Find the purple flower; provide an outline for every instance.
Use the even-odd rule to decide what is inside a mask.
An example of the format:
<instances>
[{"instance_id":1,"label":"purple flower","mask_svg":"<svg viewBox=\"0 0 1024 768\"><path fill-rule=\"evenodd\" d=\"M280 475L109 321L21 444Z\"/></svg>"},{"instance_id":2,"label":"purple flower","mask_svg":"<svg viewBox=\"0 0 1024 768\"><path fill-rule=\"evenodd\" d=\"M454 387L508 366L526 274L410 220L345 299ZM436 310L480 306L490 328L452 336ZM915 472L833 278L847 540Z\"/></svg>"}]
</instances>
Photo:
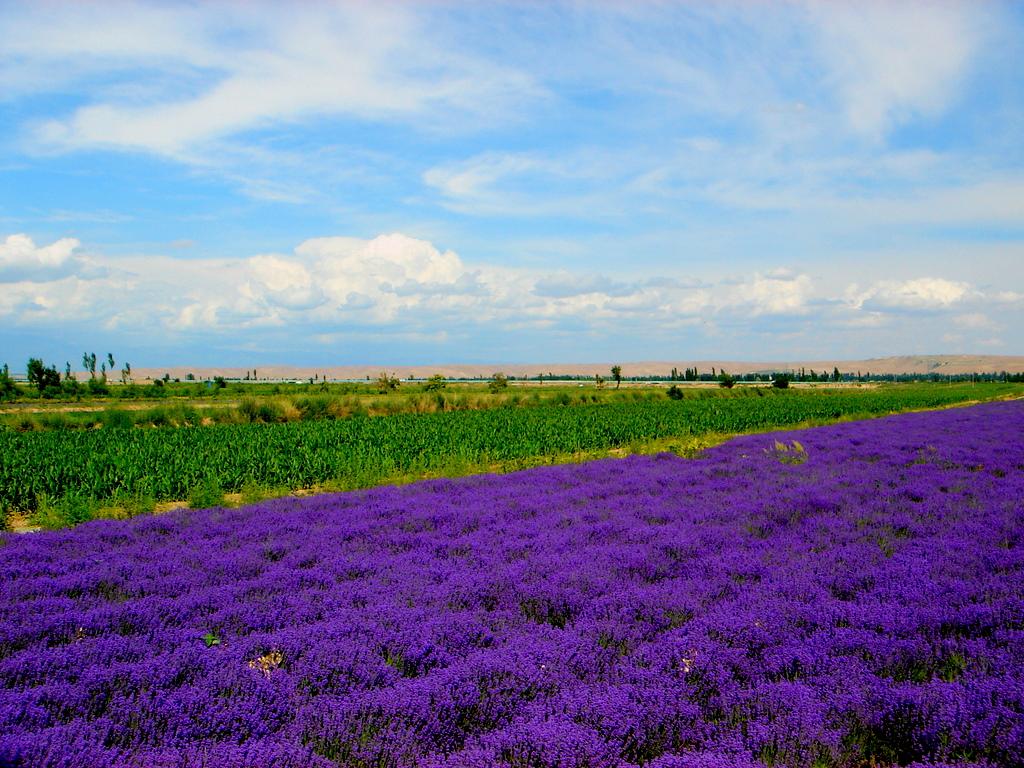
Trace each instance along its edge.
<instances>
[{"instance_id":1,"label":"purple flower","mask_svg":"<svg viewBox=\"0 0 1024 768\"><path fill-rule=\"evenodd\" d=\"M1024 403L1008 402L736 439L692 461L664 454L264 503L244 508L89 523L73 530L3 538L0 554L0 766L370 766L740 768L811 765L1024 766Z\"/></svg>"}]
</instances>

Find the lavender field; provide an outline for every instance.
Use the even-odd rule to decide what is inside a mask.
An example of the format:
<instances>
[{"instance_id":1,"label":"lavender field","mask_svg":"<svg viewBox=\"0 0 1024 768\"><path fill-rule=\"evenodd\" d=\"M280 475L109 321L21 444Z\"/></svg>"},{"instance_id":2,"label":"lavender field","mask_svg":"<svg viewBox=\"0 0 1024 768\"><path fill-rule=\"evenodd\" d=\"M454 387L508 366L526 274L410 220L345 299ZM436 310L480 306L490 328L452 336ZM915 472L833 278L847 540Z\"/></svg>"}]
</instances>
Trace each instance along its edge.
<instances>
[{"instance_id":1,"label":"lavender field","mask_svg":"<svg viewBox=\"0 0 1024 768\"><path fill-rule=\"evenodd\" d=\"M1009 402L736 439L693 461L662 454L302 499L282 499L244 508L89 523L73 530L5 538L0 553L0 766L440 767L581 768L638 765L660 768L749 768L753 766L1024 765L1024 403Z\"/></svg>"}]
</instances>

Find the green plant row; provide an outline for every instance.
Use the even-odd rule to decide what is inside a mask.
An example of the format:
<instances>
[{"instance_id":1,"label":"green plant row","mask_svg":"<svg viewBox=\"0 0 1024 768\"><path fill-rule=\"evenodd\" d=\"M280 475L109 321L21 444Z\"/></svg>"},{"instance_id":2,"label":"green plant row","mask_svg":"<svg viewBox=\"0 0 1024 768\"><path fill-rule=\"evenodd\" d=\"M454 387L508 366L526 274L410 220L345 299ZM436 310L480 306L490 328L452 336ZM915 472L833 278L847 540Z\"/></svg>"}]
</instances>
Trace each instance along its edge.
<instances>
[{"instance_id":1,"label":"green plant row","mask_svg":"<svg viewBox=\"0 0 1024 768\"><path fill-rule=\"evenodd\" d=\"M996 397L1014 390L1012 384L971 387L921 385L860 391L801 392L764 390L761 397L648 401L565 407L554 406L351 418L345 420L146 429L107 429L90 431L0 432L0 502L6 510L34 510L43 498L54 502L67 497L101 499L136 495L159 499L182 499L204 484L235 492L247 484L306 488L330 481L422 471L429 474L451 464L479 464L616 447L638 441L715 432L740 432L803 422L941 406L965 400Z\"/></svg>"}]
</instances>

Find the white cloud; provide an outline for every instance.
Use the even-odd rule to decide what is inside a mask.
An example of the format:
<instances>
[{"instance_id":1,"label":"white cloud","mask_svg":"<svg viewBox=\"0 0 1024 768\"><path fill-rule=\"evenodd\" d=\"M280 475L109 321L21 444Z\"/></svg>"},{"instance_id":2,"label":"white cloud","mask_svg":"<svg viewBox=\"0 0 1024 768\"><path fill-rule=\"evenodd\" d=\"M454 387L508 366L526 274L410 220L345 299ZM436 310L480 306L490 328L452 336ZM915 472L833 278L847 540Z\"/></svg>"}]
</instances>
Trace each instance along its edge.
<instances>
[{"instance_id":1,"label":"white cloud","mask_svg":"<svg viewBox=\"0 0 1024 768\"><path fill-rule=\"evenodd\" d=\"M272 304L291 309L307 309L319 305L326 299L314 282L313 276L303 264L273 255L263 255L250 258L247 265L253 279L245 288L253 298L261 297Z\"/></svg>"},{"instance_id":2,"label":"white cloud","mask_svg":"<svg viewBox=\"0 0 1024 768\"><path fill-rule=\"evenodd\" d=\"M801 314L807 311L807 302L811 294L812 285L810 277L806 275L791 276L783 272L766 275L755 275L753 280L739 284L733 292L733 303L754 315L782 315Z\"/></svg>"},{"instance_id":3,"label":"white cloud","mask_svg":"<svg viewBox=\"0 0 1024 768\"><path fill-rule=\"evenodd\" d=\"M426 29L415 7L343 4L290 6L256 5L239 14L230 6L189 7L96 5L66 7L58 14L28 9L9 13L7 39L17 55L3 78L12 90L36 91L60 87L69 80L95 78L88 102L69 115L49 119L32 131L40 146L59 150L95 147L150 150L188 160L214 140L243 132L323 116L406 121L413 117L423 127L445 122L490 121L521 99L540 92L527 75L506 66L460 52ZM128 73L133 74L130 87L103 86L104 82L124 83Z\"/></svg>"},{"instance_id":4,"label":"white cloud","mask_svg":"<svg viewBox=\"0 0 1024 768\"><path fill-rule=\"evenodd\" d=\"M879 311L930 310L946 309L964 301L975 292L968 283L939 278L925 277L901 282L897 281L882 281L875 284L863 293L856 297L855 303L860 308Z\"/></svg>"},{"instance_id":5,"label":"white cloud","mask_svg":"<svg viewBox=\"0 0 1024 768\"><path fill-rule=\"evenodd\" d=\"M435 188L445 196L454 199L479 198L489 193L492 186L505 178L539 170L552 170L552 164L535 157L521 154L503 153L489 153L454 164L431 168L424 173L423 178L427 185Z\"/></svg>"},{"instance_id":6,"label":"white cloud","mask_svg":"<svg viewBox=\"0 0 1024 768\"><path fill-rule=\"evenodd\" d=\"M1024 303L1024 293L1013 291L996 291L992 297L997 302L1004 304L1009 304Z\"/></svg>"},{"instance_id":7,"label":"white cloud","mask_svg":"<svg viewBox=\"0 0 1024 768\"><path fill-rule=\"evenodd\" d=\"M402 305L416 302L421 295L445 293L446 286L452 295L462 295L474 279L453 251L441 252L429 242L393 232L368 241L343 237L330 237L307 240L295 249L296 256L312 268L323 293L338 305L347 304L350 296L370 298L381 317L390 316Z\"/></svg>"},{"instance_id":8,"label":"white cloud","mask_svg":"<svg viewBox=\"0 0 1024 768\"><path fill-rule=\"evenodd\" d=\"M82 262L73 255L81 243L75 238L64 238L46 246L38 247L30 237L24 234L14 234L7 237L0 245L0 283L39 279L52 279L69 273L82 266Z\"/></svg>"},{"instance_id":9,"label":"white cloud","mask_svg":"<svg viewBox=\"0 0 1024 768\"><path fill-rule=\"evenodd\" d=\"M953 2L893 3L869 0L850 4L823 4L810 6L811 14L821 29L821 49L847 122L854 130L866 135L880 137L895 125L917 115L936 116L953 102L982 37L976 6Z\"/></svg>"},{"instance_id":10,"label":"white cloud","mask_svg":"<svg viewBox=\"0 0 1024 768\"><path fill-rule=\"evenodd\" d=\"M716 300L696 282L665 277L630 283L597 273L547 272L465 264L457 253L400 233L391 233L368 240L346 237L327 237L305 240L290 254L264 254L242 259L210 259L161 256L101 259L105 277L95 282L58 280L15 284L0 304L0 314L16 316L17 321L46 322L46 310L65 301L67 311L120 328L157 327L167 332L198 331L229 334L257 328L312 324L325 328L355 324L383 329L429 325L467 327L496 322L510 322L527 328L574 321L598 326L617 317L648 317L668 321L713 309ZM40 252L58 253L64 245L58 243ZM109 301L116 285L117 303Z\"/></svg>"},{"instance_id":11,"label":"white cloud","mask_svg":"<svg viewBox=\"0 0 1024 768\"><path fill-rule=\"evenodd\" d=\"M578 335L601 340L630 333L647 339L694 333L710 338L715 334L786 334L789 340L811 332L816 339L848 334L907 332L913 323L927 323L935 311L948 311L940 330L961 329L957 344L1012 324L1005 315L1016 305L995 303L996 292L987 293L964 282L935 277L877 281L864 288L853 286L836 291L806 273L782 269L765 270L733 278L706 273L701 281L679 274L618 275L587 271L511 268L464 261L459 254L406 234L390 233L367 240L347 236L306 239L290 253L262 254L246 258L94 257L93 276L52 274L52 278L9 282L0 294L0 317L5 327L77 325L183 344L190 337L262 345L271 331L284 340L264 353L272 357L289 348L291 338L377 338L382 345L399 340L450 344L485 333L504 333L537 340ZM69 243L30 248L35 261L66 262ZM12 239L24 252L24 236Z\"/></svg>"},{"instance_id":12,"label":"white cloud","mask_svg":"<svg viewBox=\"0 0 1024 768\"><path fill-rule=\"evenodd\" d=\"M581 148L567 153L542 153L488 152L457 161L442 163L426 170L422 175L423 184L439 193L441 205L451 210L475 215L522 216L567 216L587 218L606 216L619 208L608 201L621 196L624 175L635 173L638 158L628 151L598 151L592 148Z\"/></svg>"}]
</instances>

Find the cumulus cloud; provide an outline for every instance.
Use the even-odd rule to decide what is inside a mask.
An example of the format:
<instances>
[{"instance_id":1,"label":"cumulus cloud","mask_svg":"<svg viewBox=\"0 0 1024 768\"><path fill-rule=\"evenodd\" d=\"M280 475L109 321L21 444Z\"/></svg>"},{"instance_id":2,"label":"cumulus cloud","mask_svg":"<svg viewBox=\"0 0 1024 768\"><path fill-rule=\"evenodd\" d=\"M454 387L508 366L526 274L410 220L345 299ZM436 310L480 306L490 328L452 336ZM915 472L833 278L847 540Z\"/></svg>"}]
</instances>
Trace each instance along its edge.
<instances>
[{"instance_id":1,"label":"cumulus cloud","mask_svg":"<svg viewBox=\"0 0 1024 768\"><path fill-rule=\"evenodd\" d=\"M879 281L856 299L857 307L869 310L888 311L941 310L949 308L969 298L973 292L971 286L967 283L940 278L927 277L904 281Z\"/></svg>"},{"instance_id":2,"label":"cumulus cloud","mask_svg":"<svg viewBox=\"0 0 1024 768\"><path fill-rule=\"evenodd\" d=\"M392 232L367 241L345 237L329 237L306 240L295 249L295 257L315 274L317 282L327 298L337 306L350 306L348 297L355 295L371 301L380 318L391 317L401 306L413 303L425 296L447 295L452 296L472 295L479 292L478 277L467 269L457 254L450 250L442 252L429 242Z\"/></svg>"},{"instance_id":3,"label":"cumulus cloud","mask_svg":"<svg viewBox=\"0 0 1024 768\"><path fill-rule=\"evenodd\" d=\"M74 257L75 250L79 248L80 242L73 238L64 238L46 246L37 246L31 238L24 234L14 234L7 237L0 245L0 283L30 280L51 280L65 275L81 264Z\"/></svg>"},{"instance_id":4,"label":"cumulus cloud","mask_svg":"<svg viewBox=\"0 0 1024 768\"><path fill-rule=\"evenodd\" d=\"M802 314L807 311L807 302L811 294L811 278L806 275L789 275L782 272L765 276L755 275L752 280L741 282L732 293L733 303L755 315L783 315Z\"/></svg>"},{"instance_id":5,"label":"cumulus cloud","mask_svg":"<svg viewBox=\"0 0 1024 768\"><path fill-rule=\"evenodd\" d=\"M393 232L367 240L349 237L320 237L301 242L292 253L268 253L240 259L179 258L171 256L127 257L102 260L108 277L91 292L59 280L48 284L20 283L0 301L0 314L19 314L19 319L44 319L44 309L68 300L72 291L84 297L66 305L89 317L110 308L103 322L112 327L157 327L163 332L244 333L247 329L314 325L323 331L354 326L383 329L435 327L431 332L490 323L509 323L522 327L602 327L618 318L650 318L666 324L729 304L727 300L696 280L662 276L631 283L598 273L544 272L479 264L467 265L455 251L439 249L432 242ZM12 239L19 261L58 266L66 262L77 242L59 242L43 248L28 247L23 237ZM116 283L122 299L115 308L100 298ZM40 315L23 314L34 307ZM82 303L91 295L93 304Z\"/></svg>"},{"instance_id":6,"label":"cumulus cloud","mask_svg":"<svg viewBox=\"0 0 1024 768\"><path fill-rule=\"evenodd\" d=\"M289 253L265 253L243 258L217 259L178 256L92 257L97 278L72 273L50 279L8 281L0 293L0 317L6 327L80 324L125 334L146 335L172 345L177 340L217 337L233 344L261 345L272 331L280 341L260 354L271 358L291 350L289 339L331 339L338 344L355 334L381 342L418 338L424 344L451 344L486 333L510 334L542 344L549 338L611 338L625 334L666 338L695 333L709 337L727 327L734 334L880 333L926 320L937 311L949 312L941 330L959 329L958 343L979 342L1010 323L996 298L1008 291L988 294L966 283L938 277L882 281L837 293L801 271L771 270L729 278L705 274L701 280L683 275L620 276L599 273L511 268L464 260L457 252L399 232L371 238L324 237L305 240ZM5 240L4 263L53 271L73 261L77 240L37 246L22 235Z\"/></svg>"},{"instance_id":7,"label":"cumulus cloud","mask_svg":"<svg viewBox=\"0 0 1024 768\"><path fill-rule=\"evenodd\" d=\"M271 304L291 309L308 309L319 305L326 299L314 282L313 276L303 264L274 255L261 255L249 259L247 266L253 278L246 287L252 297L261 297Z\"/></svg>"}]
</instances>

